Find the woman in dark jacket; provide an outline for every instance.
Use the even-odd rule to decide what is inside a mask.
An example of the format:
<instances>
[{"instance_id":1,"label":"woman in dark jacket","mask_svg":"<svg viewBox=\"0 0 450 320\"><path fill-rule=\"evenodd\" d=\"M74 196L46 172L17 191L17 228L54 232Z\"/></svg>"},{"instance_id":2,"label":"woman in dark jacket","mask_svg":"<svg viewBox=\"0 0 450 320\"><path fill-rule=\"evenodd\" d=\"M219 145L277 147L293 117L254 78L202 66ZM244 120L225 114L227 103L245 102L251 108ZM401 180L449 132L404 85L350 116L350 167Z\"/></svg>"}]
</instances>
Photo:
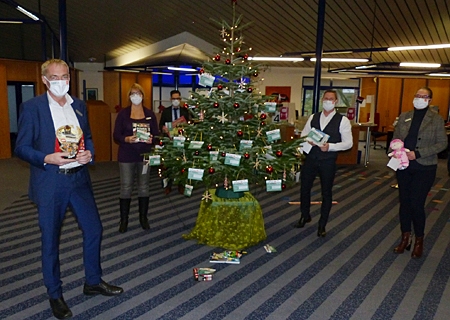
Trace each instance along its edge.
<instances>
[{"instance_id":1,"label":"woman in dark jacket","mask_svg":"<svg viewBox=\"0 0 450 320\"><path fill-rule=\"evenodd\" d=\"M134 179L137 175L137 181L139 208L139 220L142 227L145 230L149 229L147 216L149 201L149 170L146 170L143 154L151 151L154 141L154 137L159 135L159 131L156 117L153 111L144 107L142 102L144 97L144 89L136 83L131 86L128 96L131 104L120 111L116 119L113 137L116 142L119 143L118 158L120 173L120 223L119 232L123 233L127 231L128 221Z\"/></svg>"},{"instance_id":2,"label":"woman in dark jacket","mask_svg":"<svg viewBox=\"0 0 450 320\"><path fill-rule=\"evenodd\" d=\"M407 154L409 161L409 166L405 169L396 171L398 184L400 205L399 214L402 237L400 244L394 248L394 252L400 254L410 247L412 226L415 234L415 240L411 258L421 258L423 251L423 242L426 216L424 208L427 196L435 180L439 153L447 147L447 138L442 117L434 111L429 108L432 97L432 90L427 87L422 87L416 93L413 100L414 110L402 113L395 128L393 139L401 139L404 143L404 147L410 150Z\"/></svg>"}]
</instances>

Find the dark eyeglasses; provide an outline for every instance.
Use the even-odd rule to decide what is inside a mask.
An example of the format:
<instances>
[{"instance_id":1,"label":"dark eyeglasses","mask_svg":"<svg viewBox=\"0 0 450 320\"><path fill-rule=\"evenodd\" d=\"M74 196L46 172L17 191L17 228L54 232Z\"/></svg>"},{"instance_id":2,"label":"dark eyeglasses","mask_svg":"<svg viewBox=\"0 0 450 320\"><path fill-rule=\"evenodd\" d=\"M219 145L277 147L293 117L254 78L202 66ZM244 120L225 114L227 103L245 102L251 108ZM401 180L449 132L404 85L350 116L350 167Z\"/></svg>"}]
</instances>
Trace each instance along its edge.
<instances>
[{"instance_id":1,"label":"dark eyeglasses","mask_svg":"<svg viewBox=\"0 0 450 320\"><path fill-rule=\"evenodd\" d=\"M431 97L428 95L423 95L417 94L413 97L418 98L427 99Z\"/></svg>"}]
</instances>

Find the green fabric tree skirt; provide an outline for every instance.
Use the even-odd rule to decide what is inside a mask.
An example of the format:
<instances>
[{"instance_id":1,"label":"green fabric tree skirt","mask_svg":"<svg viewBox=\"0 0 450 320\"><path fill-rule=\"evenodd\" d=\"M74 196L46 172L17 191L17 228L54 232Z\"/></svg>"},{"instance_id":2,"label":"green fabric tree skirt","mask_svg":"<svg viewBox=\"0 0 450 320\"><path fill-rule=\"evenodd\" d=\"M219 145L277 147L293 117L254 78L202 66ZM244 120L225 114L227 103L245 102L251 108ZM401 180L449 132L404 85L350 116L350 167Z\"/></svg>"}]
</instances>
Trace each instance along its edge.
<instances>
[{"instance_id":1,"label":"green fabric tree skirt","mask_svg":"<svg viewBox=\"0 0 450 320\"><path fill-rule=\"evenodd\" d=\"M245 192L243 197L236 199L228 199L217 197L214 189L208 190L212 196L212 201L202 201L195 226L191 232L183 235L183 239L195 239L200 243L215 247L219 247L230 250L242 250L258 243L266 238L266 235L261 207L255 198L249 192Z\"/></svg>"}]
</instances>

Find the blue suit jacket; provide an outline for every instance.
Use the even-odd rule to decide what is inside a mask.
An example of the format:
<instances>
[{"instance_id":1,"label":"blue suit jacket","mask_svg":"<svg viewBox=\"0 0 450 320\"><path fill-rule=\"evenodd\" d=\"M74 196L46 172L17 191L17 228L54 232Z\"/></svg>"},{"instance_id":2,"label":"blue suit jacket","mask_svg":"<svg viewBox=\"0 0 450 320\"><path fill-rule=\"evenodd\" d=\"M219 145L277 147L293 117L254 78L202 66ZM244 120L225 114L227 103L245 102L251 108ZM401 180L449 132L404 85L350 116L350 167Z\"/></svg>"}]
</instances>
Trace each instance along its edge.
<instances>
[{"instance_id":1,"label":"blue suit jacket","mask_svg":"<svg viewBox=\"0 0 450 320\"><path fill-rule=\"evenodd\" d=\"M58 180L61 176L58 172L59 167L56 165L48 164L44 165L44 160L45 156L55 152L56 129L53 123L47 93L29 100L22 104L20 111L18 136L16 141L15 152L17 156L31 165L30 170L29 198L38 205L44 205L52 201L55 188ZM84 135L85 148L91 151L93 158L94 154L94 150L91 133L88 120L86 105L79 99L73 97L72 107L78 119L79 123ZM90 182L88 171L84 168L84 174L79 176L85 181L78 181L82 183L87 181Z\"/></svg>"}]
</instances>

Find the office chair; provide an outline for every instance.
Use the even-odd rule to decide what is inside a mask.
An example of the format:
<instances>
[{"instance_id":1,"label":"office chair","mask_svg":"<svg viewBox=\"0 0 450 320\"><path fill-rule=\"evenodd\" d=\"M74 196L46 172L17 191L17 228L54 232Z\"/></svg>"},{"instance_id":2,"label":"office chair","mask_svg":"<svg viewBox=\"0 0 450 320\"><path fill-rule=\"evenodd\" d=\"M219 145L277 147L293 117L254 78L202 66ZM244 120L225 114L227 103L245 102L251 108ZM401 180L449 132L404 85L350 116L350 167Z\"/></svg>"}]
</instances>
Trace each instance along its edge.
<instances>
[{"instance_id":1,"label":"office chair","mask_svg":"<svg viewBox=\"0 0 450 320\"><path fill-rule=\"evenodd\" d=\"M376 143L376 139L389 135L388 134L387 132L384 132L385 127L382 127L382 129L380 132L379 128L380 126L379 125L380 121L379 120L380 116L379 113L375 113L374 122L377 125L371 129L371 136L373 140L374 146L373 148L376 150L377 149L386 149L384 146ZM367 114L367 120L368 122L370 118L370 114Z\"/></svg>"}]
</instances>

